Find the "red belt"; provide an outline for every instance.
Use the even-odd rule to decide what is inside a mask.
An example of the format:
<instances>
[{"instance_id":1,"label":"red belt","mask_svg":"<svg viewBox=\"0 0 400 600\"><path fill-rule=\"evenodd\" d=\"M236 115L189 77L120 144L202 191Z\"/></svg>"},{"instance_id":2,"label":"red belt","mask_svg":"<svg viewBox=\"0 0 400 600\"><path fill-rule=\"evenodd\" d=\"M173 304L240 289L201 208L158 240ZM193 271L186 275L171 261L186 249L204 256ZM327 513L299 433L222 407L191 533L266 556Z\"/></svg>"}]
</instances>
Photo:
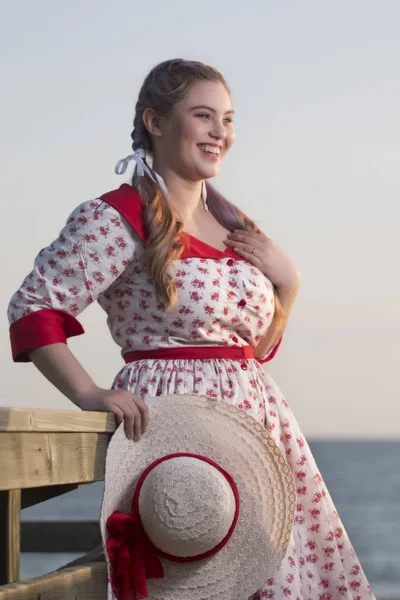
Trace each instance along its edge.
<instances>
[{"instance_id":1,"label":"red belt","mask_svg":"<svg viewBox=\"0 0 400 600\"><path fill-rule=\"evenodd\" d=\"M251 346L244 346L240 347L236 346L187 346L189 347L169 348L162 348L155 350L126 352L123 357L126 363L128 363L140 360L153 359L169 360L176 359L186 359L191 360L200 359L230 359L235 360L255 358Z\"/></svg>"}]
</instances>

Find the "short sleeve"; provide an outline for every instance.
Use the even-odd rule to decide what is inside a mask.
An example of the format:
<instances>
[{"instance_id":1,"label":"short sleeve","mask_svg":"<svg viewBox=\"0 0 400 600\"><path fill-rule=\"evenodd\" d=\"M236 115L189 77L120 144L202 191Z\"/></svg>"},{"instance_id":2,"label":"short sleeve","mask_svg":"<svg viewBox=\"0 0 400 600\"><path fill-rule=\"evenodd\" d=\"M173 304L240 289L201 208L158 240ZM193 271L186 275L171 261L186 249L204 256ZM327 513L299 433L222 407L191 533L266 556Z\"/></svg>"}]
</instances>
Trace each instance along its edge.
<instances>
[{"instance_id":1,"label":"short sleeve","mask_svg":"<svg viewBox=\"0 0 400 600\"><path fill-rule=\"evenodd\" d=\"M268 353L261 357L257 358L257 361L262 364L268 362L272 360L276 354L281 344L283 338L281 337L276 343L268 352Z\"/></svg>"},{"instance_id":2,"label":"short sleeve","mask_svg":"<svg viewBox=\"0 0 400 600\"><path fill-rule=\"evenodd\" d=\"M66 224L55 241L40 251L35 260L32 270L12 297L8 309L13 360L26 363L30 360L27 352L38 347L59 342L66 343L68 337L79 335L85 332L76 317L100 296L123 272L134 257L137 239L131 226L117 210L102 200L92 200L79 205L69 217Z\"/></svg>"}]
</instances>

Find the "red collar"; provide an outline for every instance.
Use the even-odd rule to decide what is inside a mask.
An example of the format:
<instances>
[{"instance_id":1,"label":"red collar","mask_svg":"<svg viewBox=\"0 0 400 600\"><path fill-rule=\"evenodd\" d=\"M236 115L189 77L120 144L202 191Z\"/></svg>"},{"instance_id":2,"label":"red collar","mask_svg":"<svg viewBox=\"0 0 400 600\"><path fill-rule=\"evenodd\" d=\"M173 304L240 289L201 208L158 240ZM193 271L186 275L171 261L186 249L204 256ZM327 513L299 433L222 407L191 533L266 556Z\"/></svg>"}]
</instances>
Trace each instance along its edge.
<instances>
[{"instance_id":1,"label":"red collar","mask_svg":"<svg viewBox=\"0 0 400 600\"><path fill-rule=\"evenodd\" d=\"M122 184L119 188L110 192L103 194L100 199L105 201L118 211L128 222L138 234L142 241L146 244L148 237L148 233L145 228L143 222L144 202L136 190L128 184ZM237 260L245 260L233 251L229 246L224 252L211 246L197 238L189 234L183 233L186 247L181 256L182 259L193 257L217 259L223 259L231 256Z\"/></svg>"}]
</instances>

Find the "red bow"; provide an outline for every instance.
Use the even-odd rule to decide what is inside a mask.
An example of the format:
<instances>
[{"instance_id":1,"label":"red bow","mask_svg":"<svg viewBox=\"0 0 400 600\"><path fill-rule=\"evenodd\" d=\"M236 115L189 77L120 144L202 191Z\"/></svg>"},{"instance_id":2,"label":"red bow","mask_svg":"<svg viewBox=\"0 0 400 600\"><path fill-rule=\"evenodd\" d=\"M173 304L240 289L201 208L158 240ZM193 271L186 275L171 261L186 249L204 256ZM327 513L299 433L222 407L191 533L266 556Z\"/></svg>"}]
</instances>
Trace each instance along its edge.
<instances>
[{"instance_id":1,"label":"red bow","mask_svg":"<svg viewBox=\"0 0 400 600\"><path fill-rule=\"evenodd\" d=\"M120 599L139 600L148 597L146 578L164 578L164 573L162 565L153 547L142 526L139 517L117 511L114 511L108 519L106 524L109 534L106 544L108 555L112 569L111 586Z\"/></svg>"}]
</instances>

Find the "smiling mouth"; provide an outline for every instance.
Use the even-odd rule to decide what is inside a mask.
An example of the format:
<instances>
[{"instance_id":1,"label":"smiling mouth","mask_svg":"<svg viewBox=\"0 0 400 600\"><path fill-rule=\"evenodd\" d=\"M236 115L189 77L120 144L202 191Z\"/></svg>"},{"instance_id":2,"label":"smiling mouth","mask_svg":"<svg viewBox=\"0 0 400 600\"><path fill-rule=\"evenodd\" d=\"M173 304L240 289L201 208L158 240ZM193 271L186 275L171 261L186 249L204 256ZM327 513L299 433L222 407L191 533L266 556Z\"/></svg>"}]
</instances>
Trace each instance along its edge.
<instances>
[{"instance_id":1,"label":"smiling mouth","mask_svg":"<svg viewBox=\"0 0 400 600\"><path fill-rule=\"evenodd\" d=\"M220 147L204 144L199 144L198 146L201 151L210 158L214 160L216 160L220 158Z\"/></svg>"}]
</instances>

